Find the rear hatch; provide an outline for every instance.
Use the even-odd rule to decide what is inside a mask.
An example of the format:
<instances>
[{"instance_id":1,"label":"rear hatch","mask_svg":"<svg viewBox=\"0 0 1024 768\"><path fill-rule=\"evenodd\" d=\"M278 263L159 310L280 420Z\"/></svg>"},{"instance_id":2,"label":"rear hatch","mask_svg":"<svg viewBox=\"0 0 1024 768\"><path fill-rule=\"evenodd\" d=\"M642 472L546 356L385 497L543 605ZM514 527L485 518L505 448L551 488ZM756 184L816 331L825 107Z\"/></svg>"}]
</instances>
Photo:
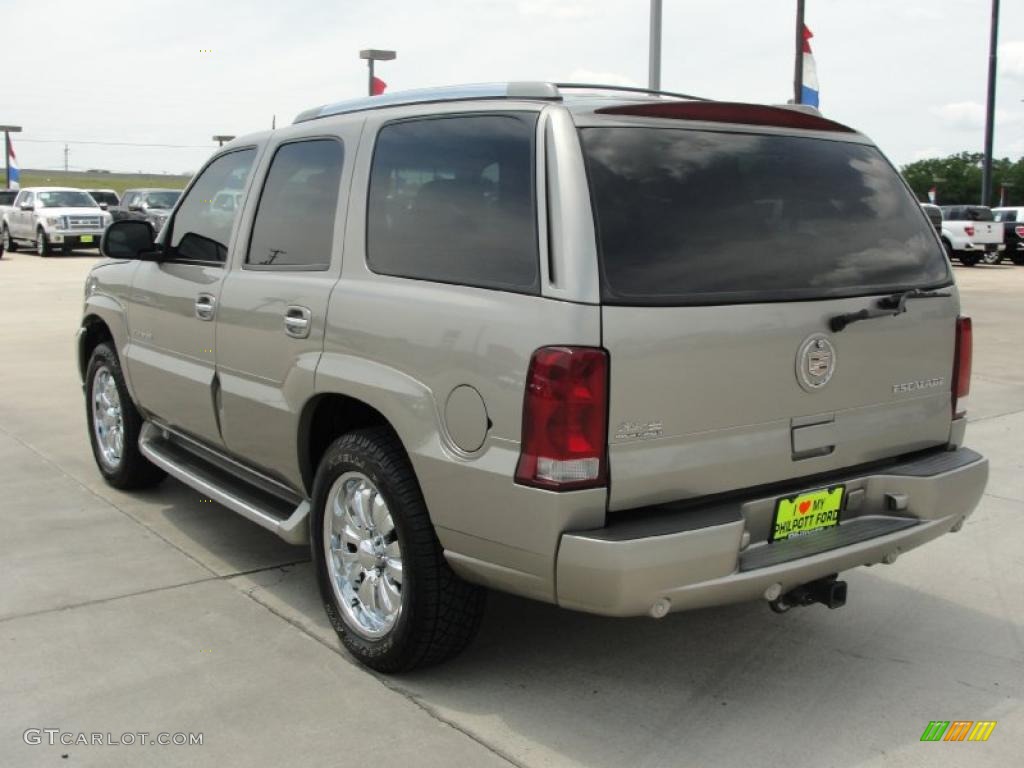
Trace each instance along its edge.
<instances>
[{"instance_id":1,"label":"rear hatch","mask_svg":"<svg viewBox=\"0 0 1024 768\"><path fill-rule=\"evenodd\" d=\"M624 116L578 120L596 222L601 274L603 343L610 356L609 429L610 509L615 510L718 493L837 470L948 443L951 419L950 388L959 302L947 261L929 221L894 169L871 143L841 127L813 131ZM829 327L832 317L879 308L879 299L912 289L935 291L944 295L905 301L905 313L853 322L837 333ZM769 124L771 113L756 107Z\"/></svg>"}]
</instances>

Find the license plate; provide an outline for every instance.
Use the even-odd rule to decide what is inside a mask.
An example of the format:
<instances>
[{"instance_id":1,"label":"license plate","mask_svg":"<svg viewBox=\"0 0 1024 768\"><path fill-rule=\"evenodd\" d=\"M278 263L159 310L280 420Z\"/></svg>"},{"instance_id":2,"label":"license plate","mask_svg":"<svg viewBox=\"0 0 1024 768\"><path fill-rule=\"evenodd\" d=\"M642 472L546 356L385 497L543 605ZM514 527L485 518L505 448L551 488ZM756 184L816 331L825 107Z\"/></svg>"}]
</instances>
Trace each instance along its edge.
<instances>
[{"instance_id":1,"label":"license plate","mask_svg":"<svg viewBox=\"0 0 1024 768\"><path fill-rule=\"evenodd\" d=\"M89 235L82 235L80 238L80 242L83 243L92 243L93 241L93 236Z\"/></svg>"},{"instance_id":2,"label":"license plate","mask_svg":"<svg viewBox=\"0 0 1024 768\"><path fill-rule=\"evenodd\" d=\"M821 489L779 499L776 506L770 541L781 541L796 535L802 535L838 525L845 487L837 486L831 488Z\"/></svg>"}]
</instances>

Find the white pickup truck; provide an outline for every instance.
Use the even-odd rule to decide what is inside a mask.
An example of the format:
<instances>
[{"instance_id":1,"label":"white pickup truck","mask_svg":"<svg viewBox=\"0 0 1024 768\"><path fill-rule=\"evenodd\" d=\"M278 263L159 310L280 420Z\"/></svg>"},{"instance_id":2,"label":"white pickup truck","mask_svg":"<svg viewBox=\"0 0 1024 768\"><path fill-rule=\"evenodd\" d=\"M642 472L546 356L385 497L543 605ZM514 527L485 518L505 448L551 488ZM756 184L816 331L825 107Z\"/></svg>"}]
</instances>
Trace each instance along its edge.
<instances>
[{"instance_id":1,"label":"white pickup truck","mask_svg":"<svg viewBox=\"0 0 1024 768\"><path fill-rule=\"evenodd\" d=\"M944 246L950 259L956 257L966 266L974 266L980 262L988 264L997 264L1002 258L1005 250L1004 237L1004 225L1000 222L996 222L990 208L982 206L965 205L941 206L943 217L941 235Z\"/></svg>"},{"instance_id":2,"label":"white pickup truck","mask_svg":"<svg viewBox=\"0 0 1024 768\"><path fill-rule=\"evenodd\" d=\"M41 257L51 255L58 248L65 253L76 248L97 248L106 225L111 221L111 215L102 210L92 197L84 190L58 187L34 187L21 189L10 208L5 208L2 215L2 236L5 250L13 252L23 243L30 242Z\"/></svg>"}]
</instances>

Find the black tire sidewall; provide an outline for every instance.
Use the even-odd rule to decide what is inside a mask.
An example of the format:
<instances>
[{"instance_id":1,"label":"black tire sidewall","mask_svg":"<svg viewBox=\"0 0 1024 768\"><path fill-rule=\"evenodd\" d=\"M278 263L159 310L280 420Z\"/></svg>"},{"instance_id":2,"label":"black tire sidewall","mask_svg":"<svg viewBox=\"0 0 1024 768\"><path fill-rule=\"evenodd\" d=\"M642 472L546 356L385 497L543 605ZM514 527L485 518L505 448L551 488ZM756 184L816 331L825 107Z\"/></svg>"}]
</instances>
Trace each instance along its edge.
<instances>
[{"instance_id":1,"label":"black tire sidewall","mask_svg":"<svg viewBox=\"0 0 1024 768\"><path fill-rule=\"evenodd\" d=\"M139 452L138 441L143 421L135 408L123 376L118 357L111 345L103 342L93 350L86 373L85 386L87 426L90 444L97 467L107 482L116 487L128 488L151 484L148 479L158 477L156 470ZM117 468L112 470L102 462L96 441L92 402L95 373L102 367L107 368L113 376L120 400L123 423L124 437L121 460Z\"/></svg>"},{"instance_id":2,"label":"black tire sidewall","mask_svg":"<svg viewBox=\"0 0 1024 768\"><path fill-rule=\"evenodd\" d=\"M351 433L335 441L328 449L318 470L314 484L310 525L310 540L319 589L327 616L348 651L369 666L382 669L402 665L401 660L417 621L417 572L411 566L414 560L416 543L410 535L409 507L423 502L409 497L410 493L400 491L398 486L404 478L399 478L374 455L376 451L360 444L360 433ZM386 501L395 526L403 562L401 615L392 630L379 639L369 639L360 635L346 623L331 586L328 574L323 536L323 519L326 512L327 497L333 484L340 476L349 471L360 472L373 482Z\"/></svg>"}]
</instances>

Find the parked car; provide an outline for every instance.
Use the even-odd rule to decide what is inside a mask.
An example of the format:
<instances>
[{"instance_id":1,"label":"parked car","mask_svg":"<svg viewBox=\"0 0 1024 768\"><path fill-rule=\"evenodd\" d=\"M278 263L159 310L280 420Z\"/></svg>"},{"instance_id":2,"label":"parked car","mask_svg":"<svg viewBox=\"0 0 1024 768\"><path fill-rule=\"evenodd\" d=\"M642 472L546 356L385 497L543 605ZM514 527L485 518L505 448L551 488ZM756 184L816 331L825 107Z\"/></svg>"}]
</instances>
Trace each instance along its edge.
<instances>
[{"instance_id":1,"label":"parked car","mask_svg":"<svg viewBox=\"0 0 1024 768\"><path fill-rule=\"evenodd\" d=\"M119 205L110 209L115 220L128 219L148 220L154 227L155 231L159 232L181 194L181 190L158 188L127 189L123 195Z\"/></svg>"},{"instance_id":2,"label":"parked car","mask_svg":"<svg viewBox=\"0 0 1024 768\"><path fill-rule=\"evenodd\" d=\"M87 192L80 189L57 187L33 187L20 189L11 208L3 214L2 231L5 249L12 252L26 242L33 244L37 253L42 256L51 255L57 247L64 253L76 248L98 248L104 228L111 219Z\"/></svg>"},{"instance_id":3,"label":"parked car","mask_svg":"<svg viewBox=\"0 0 1024 768\"><path fill-rule=\"evenodd\" d=\"M2 222L4 215L11 210L14 200L17 195L18 190L14 189L0 189L0 222ZM4 238L0 237L0 258L2 258L4 252L3 239Z\"/></svg>"},{"instance_id":4,"label":"parked car","mask_svg":"<svg viewBox=\"0 0 1024 768\"><path fill-rule=\"evenodd\" d=\"M1002 224L994 221L993 213L988 207L967 205L941 206L943 218L941 237L950 259L957 258L966 266L974 266L980 262L992 265L1000 262L1005 249Z\"/></svg>"},{"instance_id":5,"label":"parked car","mask_svg":"<svg viewBox=\"0 0 1024 768\"><path fill-rule=\"evenodd\" d=\"M119 205L119 198L115 190L109 189L99 189L95 190L86 190L103 210L108 210L111 206L115 206Z\"/></svg>"},{"instance_id":6,"label":"parked car","mask_svg":"<svg viewBox=\"0 0 1024 768\"><path fill-rule=\"evenodd\" d=\"M1004 228L1004 236L1005 254L1017 265L1024 265L1024 207L1002 207L993 209L994 220L1001 223Z\"/></svg>"},{"instance_id":7,"label":"parked car","mask_svg":"<svg viewBox=\"0 0 1024 768\"><path fill-rule=\"evenodd\" d=\"M642 616L761 598L778 611L818 602L836 609L847 600L841 570L885 562L961 526L983 494L989 462L964 444L972 339L949 263L907 186L869 138L802 109L638 96L580 95L545 82L401 92L308 110L290 128L243 136L222 147L193 179L157 239L145 221L115 221L103 237L107 261L89 273L78 347L90 442L100 474L115 488L143 488L169 474L294 544L309 543L326 612L349 652L374 669L391 672L443 661L467 645L481 621L485 586L607 616ZM237 199L229 215L212 201Z\"/></svg>"},{"instance_id":8,"label":"parked car","mask_svg":"<svg viewBox=\"0 0 1024 768\"><path fill-rule=\"evenodd\" d=\"M928 203L922 203L921 207L929 219L935 230L941 234L942 224L943 218L941 208L936 205Z\"/></svg>"}]
</instances>

